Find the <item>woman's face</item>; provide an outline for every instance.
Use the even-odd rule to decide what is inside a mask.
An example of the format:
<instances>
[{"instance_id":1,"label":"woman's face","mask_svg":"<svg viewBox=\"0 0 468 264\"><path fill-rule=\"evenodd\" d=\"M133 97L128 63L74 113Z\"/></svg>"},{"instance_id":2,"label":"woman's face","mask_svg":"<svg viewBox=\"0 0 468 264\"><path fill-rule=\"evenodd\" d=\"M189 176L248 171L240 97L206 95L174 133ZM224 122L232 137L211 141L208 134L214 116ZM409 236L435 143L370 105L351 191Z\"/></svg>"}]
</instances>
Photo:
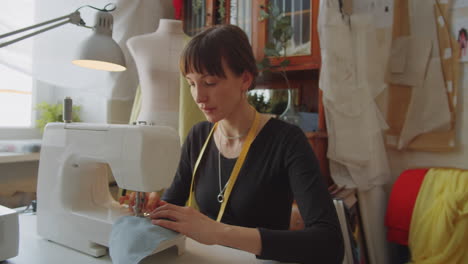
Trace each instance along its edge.
<instances>
[{"instance_id":1,"label":"woman's face","mask_svg":"<svg viewBox=\"0 0 468 264\"><path fill-rule=\"evenodd\" d=\"M223 59L222 64L226 77L224 78L203 73L188 73L185 77L190 86L192 96L195 102L204 114L209 122L217 122L230 116L237 108L242 101L247 99L241 95L245 93L249 87L252 81L251 74L245 72L239 76L236 76L228 67Z\"/></svg>"}]
</instances>

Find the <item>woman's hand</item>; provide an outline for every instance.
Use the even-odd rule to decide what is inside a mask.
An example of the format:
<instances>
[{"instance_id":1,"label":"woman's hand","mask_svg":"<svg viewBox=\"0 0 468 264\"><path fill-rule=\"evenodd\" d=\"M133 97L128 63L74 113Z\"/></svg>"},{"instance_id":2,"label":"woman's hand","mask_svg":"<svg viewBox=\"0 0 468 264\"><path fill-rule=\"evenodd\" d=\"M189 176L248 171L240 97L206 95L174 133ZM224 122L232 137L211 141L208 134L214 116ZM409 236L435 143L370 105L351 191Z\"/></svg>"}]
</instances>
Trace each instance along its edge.
<instances>
[{"instance_id":1,"label":"woman's hand","mask_svg":"<svg viewBox=\"0 0 468 264\"><path fill-rule=\"evenodd\" d=\"M157 207L162 205L166 203L165 202L160 200L160 195L156 192L152 192L150 193L145 193L145 204L141 204L141 209L143 213L148 213L154 211ZM130 194L123 196L119 198L119 203L122 204L128 201L129 210L133 212L133 207L135 203L136 192L131 192Z\"/></svg>"},{"instance_id":2,"label":"woman's hand","mask_svg":"<svg viewBox=\"0 0 468 264\"><path fill-rule=\"evenodd\" d=\"M199 242L208 245L219 244L219 237L223 229L223 224L215 221L191 207L183 207L167 203L156 208L149 216L152 220L152 223L172 230L178 232Z\"/></svg>"}]
</instances>

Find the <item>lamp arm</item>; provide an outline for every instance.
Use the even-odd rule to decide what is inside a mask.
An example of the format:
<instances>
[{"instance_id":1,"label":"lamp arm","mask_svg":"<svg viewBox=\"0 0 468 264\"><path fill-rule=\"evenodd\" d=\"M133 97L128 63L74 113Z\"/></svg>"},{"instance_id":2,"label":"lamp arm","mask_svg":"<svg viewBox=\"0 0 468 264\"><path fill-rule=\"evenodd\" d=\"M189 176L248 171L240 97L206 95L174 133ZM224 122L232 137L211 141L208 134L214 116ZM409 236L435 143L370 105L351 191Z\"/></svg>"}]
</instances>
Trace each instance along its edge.
<instances>
[{"instance_id":1,"label":"lamp arm","mask_svg":"<svg viewBox=\"0 0 468 264\"><path fill-rule=\"evenodd\" d=\"M80 14L77 10L76 12L60 17L50 20L34 25L24 28L15 31L0 35L0 39L20 33L25 31L46 25L65 19L68 19L61 22L53 25L31 33L15 39L6 42L0 43L0 48L7 46L14 43L33 36L52 29L61 26L65 24L70 23L80 26L84 26L84 23L81 18Z\"/></svg>"}]
</instances>

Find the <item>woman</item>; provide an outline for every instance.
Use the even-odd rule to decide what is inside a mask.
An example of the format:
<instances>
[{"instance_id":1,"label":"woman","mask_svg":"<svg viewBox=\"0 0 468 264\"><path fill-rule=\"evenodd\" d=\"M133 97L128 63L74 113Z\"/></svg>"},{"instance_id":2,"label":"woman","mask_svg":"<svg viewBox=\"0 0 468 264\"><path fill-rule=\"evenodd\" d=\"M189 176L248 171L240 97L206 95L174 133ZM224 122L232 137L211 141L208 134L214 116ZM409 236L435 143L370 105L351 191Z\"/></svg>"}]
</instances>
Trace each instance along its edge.
<instances>
[{"instance_id":1,"label":"woman","mask_svg":"<svg viewBox=\"0 0 468 264\"><path fill-rule=\"evenodd\" d=\"M259 258L290 262L311 263L341 263L343 256L343 242L335 209L319 171L319 165L303 132L297 127L257 112L248 103L246 93L255 86L254 80L258 73L250 44L246 35L240 28L232 25L220 25L203 31L192 39L183 52L180 64L181 70L189 84L193 98L208 120L194 126L183 145L180 163L172 185L164 193L161 202L156 198L156 208L149 215L154 224L179 232L201 243L223 245L253 253ZM295 198L306 226L303 230L294 231L288 230L292 203ZM240 169L237 174L232 172L236 166Z\"/></svg>"}]
</instances>

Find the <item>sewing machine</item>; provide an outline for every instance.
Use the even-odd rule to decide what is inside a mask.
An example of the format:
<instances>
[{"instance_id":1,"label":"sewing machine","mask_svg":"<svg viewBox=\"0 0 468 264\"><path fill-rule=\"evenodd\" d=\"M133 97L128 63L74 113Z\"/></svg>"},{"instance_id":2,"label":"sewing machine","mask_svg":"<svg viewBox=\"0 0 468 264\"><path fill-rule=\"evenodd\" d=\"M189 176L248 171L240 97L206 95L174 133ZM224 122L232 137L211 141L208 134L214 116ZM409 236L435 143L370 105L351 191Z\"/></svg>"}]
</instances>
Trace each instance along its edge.
<instances>
[{"instance_id":1,"label":"sewing machine","mask_svg":"<svg viewBox=\"0 0 468 264\"><path fill-rule=\"evenodd\" d=\"M180 156L180 143L177 131L170 127L143 125L121 125L74 123L50 123L45 127L40 155L37 195L37 229L39 236L96 257L105 255L113 222L120 217L132 214L126 206L121 205L112 198L109 189L109 173L111 172L120 188L141 192L150 192L169 187L175 174ZM175 245L178 249L178 255L182 254L185 248L185 236L180 235L173 240L160 244L153 254Z\"/></svg>"}]
</instances>

